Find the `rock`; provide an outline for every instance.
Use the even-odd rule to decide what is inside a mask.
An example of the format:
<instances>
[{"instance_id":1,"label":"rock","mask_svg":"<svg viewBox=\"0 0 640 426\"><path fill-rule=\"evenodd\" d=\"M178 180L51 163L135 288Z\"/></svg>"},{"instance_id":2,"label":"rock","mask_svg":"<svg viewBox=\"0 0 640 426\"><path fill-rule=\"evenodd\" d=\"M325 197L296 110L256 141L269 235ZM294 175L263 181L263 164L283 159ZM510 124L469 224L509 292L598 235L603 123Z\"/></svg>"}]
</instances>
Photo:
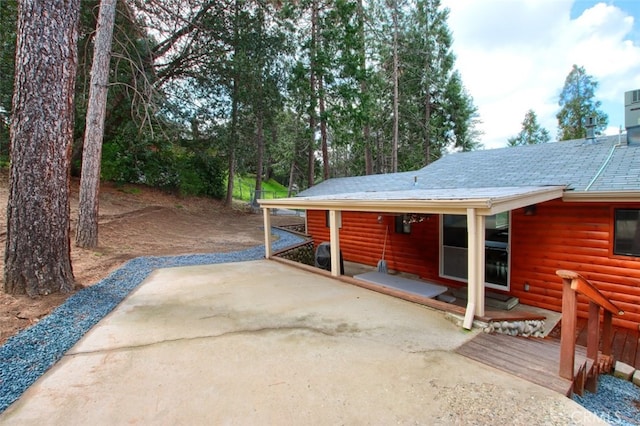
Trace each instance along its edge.
<instances>
[{"instance_id":1,"label":"rock","mask_svg":"<svg viewBox=\"0 0 640 426\"><path fill-rule=\"evenodd\" d=\"M640 370L636 370L633 375L632 381L635 385L640 386Z\"/></svg>"},{"instance_id":2,"label":"rock","mask_svg":"<svg viewBox=\"0 0 640 426\"><path fill-rule=\"evenodd\" d=\"M631 380L632 376L633 376L635 371L634 367L616 360L614 372L614 376L626 380Z\"/></svg>"}]
</instances>

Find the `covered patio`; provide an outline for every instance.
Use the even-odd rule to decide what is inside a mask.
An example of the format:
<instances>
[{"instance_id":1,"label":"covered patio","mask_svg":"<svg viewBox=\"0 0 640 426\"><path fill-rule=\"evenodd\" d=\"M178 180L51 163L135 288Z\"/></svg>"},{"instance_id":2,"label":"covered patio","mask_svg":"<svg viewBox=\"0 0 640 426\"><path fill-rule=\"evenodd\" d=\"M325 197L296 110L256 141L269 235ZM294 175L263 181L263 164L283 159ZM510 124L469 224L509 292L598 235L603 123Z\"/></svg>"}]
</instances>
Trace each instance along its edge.
<instances>
[{"instance_id":1,"label":"covered patio","mask_svg":"<svg viewBox=\"0 0 640 426\"><path fill-rule=\"evenodd\" d=\"M340 232L342 212L365 212L387 214L449 214L466 216L468 249L467 256L468 278L466 307L462 309L464 314L463 328L472 329L474 318L481 318L485 316L485 217L564 197L564 186L528 186L522 187L473 188L391 191L342 193L342 194L278 199L262 199L258 201L263 210L265 230L265 256L268 260L274 256L271 247L272 237L269 231L271 223L271 209L327 210L329 214L331 266L331 276L340 277Z\"/></svg>"}]
</instances>

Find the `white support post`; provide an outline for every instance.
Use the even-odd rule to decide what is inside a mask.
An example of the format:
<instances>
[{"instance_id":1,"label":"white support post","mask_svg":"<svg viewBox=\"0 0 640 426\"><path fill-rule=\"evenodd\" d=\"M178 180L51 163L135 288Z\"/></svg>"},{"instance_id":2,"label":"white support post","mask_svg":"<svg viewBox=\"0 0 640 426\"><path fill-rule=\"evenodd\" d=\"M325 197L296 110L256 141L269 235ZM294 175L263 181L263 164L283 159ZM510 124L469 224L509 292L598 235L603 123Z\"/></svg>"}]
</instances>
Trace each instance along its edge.
<instances>
[{"instance_id":1,"label":"white support post","mask_svg":"<svg viewBox=\"0 0 640 426\"><path fill-rule=\"evenodd\" d=\"M476 234L477 232L476 240L477 246L475 256L476 256L477 278L475 315L480 316L485 316L485 244L486 232L485 227L486 217L482 215L477 215L476 218L477 223L476 226Z\"/></svg>"},{"instance_id":2,"label":"white support post","mask_svg":"<svg viewBox=\"0 0 640 426\"><path fill-rule=\"evenodd\" d=\"M340 253L339 230L341 211L329 210L330 234L330 241L331 263L331 276L340 276L341 272L340 265Z\"/></svg>"},{"instance_id":3,"label":"white support post","mask_svg":"<svg viewBox=\"0 0 640 426\"><path fill-rule=\"evenodd\" d=\"M467 213L468 249L468 285L467 289L468 295L467 299L468 301L465 313L465 317L463 323L463 328L470 330L473 325L474 313L475 315L478 294L476 288L477 275L478 271L477 263L478 259L476 254L477 246L477 233L476 228L478 224L476 218L476 213L474 208L468 208Z\"/></svg>"},{"instance_id":4,"label":"white support post","mask_svg":"<svg viewBox=\"0 0 640 426\"><path fill-rule=\"evenodd\" d=\"M272 249L271 244L272 246L271 223L271 218L270 214L271 212L269 208L263 208L264 229L265 239L265 258L269 260L272 256Z\"/></svg>"}]
</instances>

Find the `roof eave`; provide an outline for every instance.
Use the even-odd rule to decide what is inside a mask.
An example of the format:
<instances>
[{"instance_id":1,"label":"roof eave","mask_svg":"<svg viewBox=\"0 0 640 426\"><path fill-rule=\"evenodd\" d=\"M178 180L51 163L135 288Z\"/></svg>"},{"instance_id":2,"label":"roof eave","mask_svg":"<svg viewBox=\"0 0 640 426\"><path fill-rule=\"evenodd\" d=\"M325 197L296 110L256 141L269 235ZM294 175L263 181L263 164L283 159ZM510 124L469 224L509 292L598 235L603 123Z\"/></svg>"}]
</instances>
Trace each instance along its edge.
<instances>
[{"instance_id":1,"label":"roof eave","mask_svg":"<svg viewBox=\"0 0 640 426\"><path fill-rule=\"evenodd\" d=\"M321 200L298 198L288 198L273 200L257 200L262 208L281 208L315 210L331 210L388 213L442 213L455 214L470 208L481 210L486 210L491 208L492 203L490 199L456 200L420 200L416 199L404 200L365 200L343 199Z\"/></svg>"},{"instance_id":2,"label":"roof eave","mask_svg":"<svg viewBox=\"0 0 640 426\"><path fill-rule=\"evenodd\" d=\"M640 202L640 191L580 191L576 192L572 191L566 191L563 196L563 201L568 202Z\"/></svg>"},{"instance_id":3,"label":"roof eave","mask_svg":"<svg viewBox=\"0 0 640 426\"><path fill-rule=\"evenodd\" d=\"M413 213L436 214L465 214L468 209L475 209L478 215L491 215L562 197L564 189L563 187L548 187L538 190L523 194L494 198L486 197L463 199L358 199L321 199L297 197L293 198L271 199L259 199L258 202L262 208L279 208L313 210L329 210L352 211L387 213Z\"/></svg>"}]
</instances>

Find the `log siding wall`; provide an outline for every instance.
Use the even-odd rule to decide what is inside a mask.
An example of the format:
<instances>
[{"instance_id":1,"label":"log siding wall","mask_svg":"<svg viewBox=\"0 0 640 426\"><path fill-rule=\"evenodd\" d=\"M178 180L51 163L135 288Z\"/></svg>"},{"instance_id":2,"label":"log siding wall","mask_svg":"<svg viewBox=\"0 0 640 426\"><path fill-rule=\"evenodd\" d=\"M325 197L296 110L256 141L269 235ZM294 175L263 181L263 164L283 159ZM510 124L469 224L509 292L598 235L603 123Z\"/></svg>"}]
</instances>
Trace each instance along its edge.
<instances>
[{"instance_id":1,"label":"log siding wall","mask_svg":"<svg viewBox=\"0 0 640 426\"><path fill-rule=\"evenodd\" d=\"M589 280L616 305L625 311L624 317L614 317L614 324L636 329L640 324L640 258L613 255L613 217L615 208L640 208L640 204L581 203L563 202L558 200L539 204L535 215L527 217L521 209L512 212L511 241L511 294L519 298L523 303L557 311L561 311L562 284L554 272L559 269L575 270ZM579 297L579 316L586 318L588 314L588 302ZM529 284L529 291L525 291L525 284Z\"/></svg>"},{"instance_id":2,"label":"log siding wall","mask_svg":"<svg viewBox=\"0 0 640 426\"><path fill-rule=\"evenodd\" d=\"M613 205L609 203L573 203L556 200L537 205L536 215L526 216L523 209L514 210L511 216L510 275L511 295L519 298L521 303L557 311L561 311L562 283L554 272L559 269L575 270L587 278L606 296L626 312L623 317L614 317L614 325L636 329L640 324L640 258L613 255L613 208L640 208L640 203ZM386 229L388 229L385 258L390 269L416 274L422 278L451 286L464 286L462 282L446 279L439 276L440 230L439 215L431 215L424 222L412 224L411 234L396 234L394 215L354 212L343 212L340 245L345 260L375 266L382 257ZM326 225L325 211L307 211L307 232L313 236L315 244L329 240L329 229ZM588 314L588 302L579 298L579 316L586 318Z\"/></svg>"}]
</instances>

